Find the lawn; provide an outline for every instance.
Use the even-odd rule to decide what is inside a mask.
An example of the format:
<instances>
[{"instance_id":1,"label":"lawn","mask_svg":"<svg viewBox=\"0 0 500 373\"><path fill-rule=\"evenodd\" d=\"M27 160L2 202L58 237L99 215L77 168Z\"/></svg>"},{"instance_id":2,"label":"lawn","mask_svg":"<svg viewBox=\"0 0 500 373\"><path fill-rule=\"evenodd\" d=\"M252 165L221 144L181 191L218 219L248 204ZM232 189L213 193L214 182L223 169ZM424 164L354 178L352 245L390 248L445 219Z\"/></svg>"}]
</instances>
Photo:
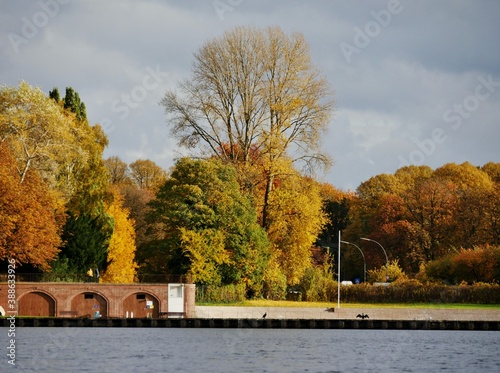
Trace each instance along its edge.
<instances>
[{"instance_id":1,"label":"lawn","mask_svg":"<svg viewBox=\"0 0 500 373\"><path fill-rule=\"evenodd\" d=\"M500 310L500 304L468 304L446 303L368 303L340 303L341 308L424 308L437 309L441 308L446 309L483 309ZM261 299L257 299L255 300L247 300L242 302L228 303L197 303L198 306L230 306L253 307L273 307L322 308L337 308L337 302L309 302L287 301L276 301Z\"/></svg>"}]
</instances>

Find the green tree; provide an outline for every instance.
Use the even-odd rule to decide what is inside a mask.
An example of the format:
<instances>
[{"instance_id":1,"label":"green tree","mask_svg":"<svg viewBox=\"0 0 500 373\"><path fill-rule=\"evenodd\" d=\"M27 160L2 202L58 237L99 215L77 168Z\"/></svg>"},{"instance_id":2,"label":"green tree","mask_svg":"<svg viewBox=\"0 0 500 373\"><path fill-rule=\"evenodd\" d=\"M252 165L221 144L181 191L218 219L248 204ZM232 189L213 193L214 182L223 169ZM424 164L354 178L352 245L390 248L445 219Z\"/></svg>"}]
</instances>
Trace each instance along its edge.
<instances>
[{"instance_id":1,"label":"green tree","mask_svg":"<svg viewBox=\"0 0 500 373\"><path fill-rule=\"evenodd\" d=\"M67 263L67 269L69 273L84 274L90 268L97 268L102 271L106 269L109 241L111 233L99 218L84 213L76 214L70 212L61 236L63 243L58 260L59 263ZM55 266L59 266L57 262Z\"/></svg>"},{"instance_id":2,"label":"green tree","mask_svg":"<svg viewBox=\"0 0 500 373\"><path fill-rule=\"evenodd\" d=\"M344 231L351 224L350 209L354 195L350 192L343 192L334 188L331 184L326 183L321 186L321 196L323 203L323 210L326 216L327 221L322 230L318 236L317 244L321 246L330 246L338 242L338 231Z\"/></svg>"},{"instance_id":3,"label":"green tree","mask_svg":"<svg viewBox=\"0 0 500 373\"><path fill-rule=\"evenodd\" d=\"M150 202L151 210L150 219L157 225L151 235L153 243L144 247L158 261L154 264L150 259L148 264L156 269L167 270L171 273L185 273L200 274L200 278L207 282L218 282L219 277L222 284L237 283L244 283L253 291L259 292L267 258L268 243L264 232L257 223L256 215L249 199L240 193L234 168L215 160L195 160L184 158L178 161L171 175L159 190L154 200ZM216 271L206 270L212 276L210 280L192 265L203 263L218 263ZM201 242L214 246L203 250L197 246ZM200 261L196 255L206 252L206 257ZM222 239L224 252L219 245Z\"/></svg>"},{"instance_id":4,"label":"green tree","mask_svg":"<svg viewBox=\"0 0 500 373\"><path fill-rule=\"evenodd\" d=\"M65 109L69 109L71 112L75 113L77 120L82 121L86 121L87 117L85 104L81 100L79 94L71 87L67 87L66 90L65 96L63 99L63 105Z\"/></svg>"},{"instance_id":5,"label":"green tree","mask_svg":"<svg viewBox=\"0 0 500 373\"><path fill-rule=\"evenodd\" d=\"M57 87L54 87L52 91L49 91L49 97L53 99L56 103L59 103L60 101L61 100L59 91Z\"/></svg>"}]
</instances>

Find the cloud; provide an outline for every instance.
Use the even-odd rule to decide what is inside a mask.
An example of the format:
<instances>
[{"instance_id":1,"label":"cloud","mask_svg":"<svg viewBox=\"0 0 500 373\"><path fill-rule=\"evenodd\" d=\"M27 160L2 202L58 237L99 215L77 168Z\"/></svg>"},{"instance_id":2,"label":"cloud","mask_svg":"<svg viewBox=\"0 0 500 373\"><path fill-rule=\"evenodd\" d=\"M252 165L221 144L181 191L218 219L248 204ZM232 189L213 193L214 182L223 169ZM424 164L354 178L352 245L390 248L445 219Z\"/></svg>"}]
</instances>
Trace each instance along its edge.
<instances>
[{"instance_id":1,"label":"cloud","mask_svg":"<svg viewBox=\"0 0 500 373\"><path fill-rule=\"evenodd\" d=\"M21 78L47 92L56 85L63 93L66 86L74 87L85 102L90 120L94 123L107 121L110 144L105 156L117 155L127 162L133 162L135 157L149 158L165 168L170 167L176 157L187 154L186 149L179 149L169 136L163 109L157 104L167 89L175 88L179 80L189 78L193 55L204 42L235 26L248 25L259 27L280 25L286 32L302 31L311 47L313 61L325 75L336 93L337 111L323 142L325 148L337 162L323 178L338 187L354 189L363 181L376 174L395 171L401 165L401 158L418 160L437 168L445 163L469 161L477 165L499 160L498 139L500 135L500 87L494 82L500 82L500 51L497 47L500 30L500 3L493 1L444 0L440 1L381 0L368 2L332 1L220 1L227 6L222 18L213 1L194 1L112 0L101 2L47 0L39 2L2 2L0 16L0 82L16 86ZM480 77L494 81L487 98L474 100ZM152 89L147 89L148 69L158 68L167 75ZM10 37L14 33L26 39L15 52ZM341 43L352 45L359 50L347 59ZM27 23L38 23L34 35L26 35ZM369 42L363 47L354 43L363 39L360 32L365 33ZM51 11L42 9L41 3L59 4ZM456 111L457 105L467 106L464 117ZM459 115L460 125L450 119L450 115ZM130 105L125 102L127 96L135 98Z\"/></svg>"}]
</instances>

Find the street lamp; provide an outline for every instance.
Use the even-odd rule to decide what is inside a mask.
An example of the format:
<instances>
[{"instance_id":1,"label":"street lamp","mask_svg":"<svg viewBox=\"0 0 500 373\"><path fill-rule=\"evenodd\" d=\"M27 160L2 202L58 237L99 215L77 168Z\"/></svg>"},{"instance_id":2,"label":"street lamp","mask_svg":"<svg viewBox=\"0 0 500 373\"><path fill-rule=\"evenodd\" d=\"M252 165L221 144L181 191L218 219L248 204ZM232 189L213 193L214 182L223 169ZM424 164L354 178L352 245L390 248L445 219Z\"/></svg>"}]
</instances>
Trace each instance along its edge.
<instances>
[{"instance_id":1,"label":"street lamp","mask_svg":"<svg viewBox=\"0 0 500 373\"><path fill-rule=\"evenodd\" d=\"M386 259L386 283L389 279L388 272L388 257L386 251L380 243L374 240L367 238L360 238L361 240L370 241L375 243L378 244L383 251L385 255Z\"/></svg>"},{"instance_id":2,"label":"street lamp","mask_svg":"<svg viewBox=\"0 0 500 373\"><path fill-rule=\"evenodd\" d=\"M356 245L350 242L345 241L341 241L341 243L348 244L355 246L359 251L361 254L363 258L364 266L364 282L366 282L366 262L365 257L361 249Z\"/></svg>"},{"instance_id":3,"label":"street lamp","mask_svg":"<svg viewBox=\"0 0 500 373\"><path fill-rule=\"evenodd\" d=\"M341 267L340 258L340 252L341 236L341 232L339 229L338 234L338 309L340 309L340 271Z\"/></svg>"}]
</instances>

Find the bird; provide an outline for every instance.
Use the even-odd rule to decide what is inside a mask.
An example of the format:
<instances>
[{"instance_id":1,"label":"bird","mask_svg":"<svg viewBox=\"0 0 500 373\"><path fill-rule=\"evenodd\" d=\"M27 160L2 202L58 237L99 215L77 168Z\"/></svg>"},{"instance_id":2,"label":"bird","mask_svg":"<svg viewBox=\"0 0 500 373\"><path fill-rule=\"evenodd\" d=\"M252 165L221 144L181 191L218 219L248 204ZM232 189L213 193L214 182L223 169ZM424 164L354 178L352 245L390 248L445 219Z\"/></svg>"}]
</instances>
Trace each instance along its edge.
<instances>
[{"instance_id":1,"label":"bird","mask_svg":"<svg viewBox=\"0 0 500 373\"><path fill-rule=\"evenodd\" d=\"M369 318L370 317L366 314L363 313L359 314L355 317L360 318L364 320L365 318Z\"/></svg>"},{"instance_id":2,"label":"bird","mask_svg":"<svg viewBox=\"0 0 500 373\"><path fill-rule=\"evenodd\" d=\"M327 308L326 311L329 312L335 312L335 308L331 307L332 308Z\"/></svg>"},{"instance_id":3,"label":"bird","mask_svg":"<svg viewBox=\"0 0 500 373\"><path fill-rule=\"evenodd\" d=\"M262 318L265 319L267 316L267 312L263 314Z\"/></svg>"}]
</instances>

